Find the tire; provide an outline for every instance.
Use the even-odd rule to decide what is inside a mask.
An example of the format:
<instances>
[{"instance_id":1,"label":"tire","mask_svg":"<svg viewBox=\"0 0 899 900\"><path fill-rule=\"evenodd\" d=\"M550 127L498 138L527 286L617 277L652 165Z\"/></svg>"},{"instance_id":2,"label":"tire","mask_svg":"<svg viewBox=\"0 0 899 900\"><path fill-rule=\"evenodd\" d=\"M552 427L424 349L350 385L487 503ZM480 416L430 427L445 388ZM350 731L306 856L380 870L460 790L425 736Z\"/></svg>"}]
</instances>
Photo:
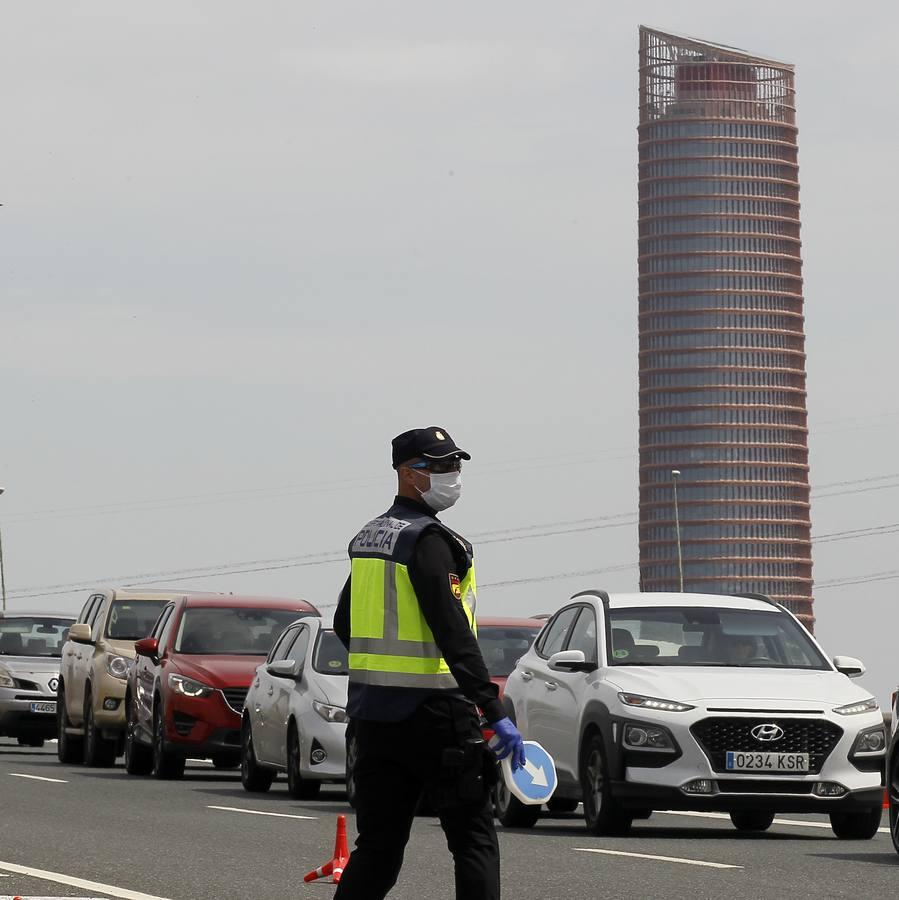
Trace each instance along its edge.
<instances>
[{"instance_id":1,"label":"tire","mask_svg":"<svg viewBox=\"0 0 899 900\"><path fill-rule=\"evenodd\" d=\"M154 705L152 762L152 774L155 778L166 780L180 779L183 775L186 761L185 757L171 751L166 746L164 726L164 714L158 702Z\"/></svg>"},{"instance_id":2,"label":"tire","mask_svg":"<svg viewBox=\"0 0 899 900\"><path fill-rule=\"evenodd\" d=\"M211 759L215 769L220 770L227 770L239 768L241 761L241 756L239 751L237 752L225 752L212 755Z\"/></svg>"},{"instance_id":3,"label":"tire","mask_svg":"<svg viewBox=\"0 0 899 900\"><path fill-rule=\"evenodd\" d=\"M570 813L575 811L580 803L578 799L552 797L547 803L547 807L550 812L559 813Z\"/></svg>"},{"instance_id":4,"label":"tire","mask_svg":"<svg viewBox=\"0 0 899 900\"><path fill-rule=\"evenodd\" d=\"M356 762L357 754L357 749L355 739L348 727L346 742L346 764L345 784L348 804L354 809L356 808L356 789L353 771Z\"/></svg>"},{"instance_id":5,"label":"tire","mask_svg":"<svg viewBox=\"0 0 899 900\"><path fill-rule=\"evenodd\" d=\"M588 739L584 747L582 755L580 778L582 787L585 823L588 831L596 835L623 835L629 832L634 818L622 809L612 798L602 738L599 733L594 732Z\"/></svg>"},{"instance_id":6,"label":"tire","mask_svg":"<svg viewBox=\"0 0 899 900\"><path fill-rule=\"evenodd\" d=\"M889 822L891 837L895 852L899 853L899 752L896 752L888 765Z\"/></svg>"},{"instance_id":7,"label":"tire","mask_svg":"<svg viewBox=\"0 0 899 900\"><path fill-rule=\"evenodd\" d=\"M296 724L292 722L288 730L287 753L287 766L288 794L295 799L309 800L318 797L321 787L321 782L309 779L303 779L301 773L301 760L299 736Z\"/></svg>"},{"instance_id":8,"label":"tire","mask_svg":"<svg viewBox=\"0 0 899 900\"><path fill-rule=\"evenodd\" d=\"M836 837L842 840L869 840L876 835L880 824L882 813L881 806L858 812L835 812L830 814L831 827Z\"/></svg>"},{"instance_id":9,"label":"tire","mask_svg":"<svg viewBox=\"0 0 899 900\"><path fill-rule=\"evenodd\" d=\"M109 767L114 765L117 757L117 740L104 738L100 730L95 723L92 695L89 689L85 696L84 719L84 727L83 760L85 765L89 767Z\"/></svg>"},{"instance_id":10,"label":"tire","mask_svg":"<svg viewBox=\"0 0 899 900\"><path fill-rule=\"evenodd\" d=\"M137 718L134 698L130 696L127 700L127 715L124 745L124 762L126 773L133 775L142 776L150 774L153 768L153 760L152 749L140 743L137 738Z\"/></svg>"},{"instance_id":11,"label":"tire","mask_svg":"<svg viewBox=\"0 0 899 900\"><path fill-rule=\"evenodd\" d=\"M540 805L525 805L511 793L502 778L494 789L494 814L501 824L509 828L533 828L540 816Z\"/></svg>"},{"instance_id":12,"label":"tire","mask_svg":"<svg viewBox=\"0 0 899 900\"><path fill-rule=\"evenodd\" d=\"M730 812L730 817L734 826L738 831L745 832L760 832L765 831L770 827L773 822L775 815L774 811L760 810L739 810Z\"/></svg>"},{"instance_id":13,"label":"tire","mask_svg":"<svg viewBox=\"0 0 899 900\"><path fill-rule=\"evenodd\" d=\"M242 785L246 791L263 793L269 790L275 778L275 773L260 766L256 758L252 737L252 731L249 718L245 715L241 730L241 754L240 761Z\"/></svg>"},{"instance_id":14,"label":"tire","mask_svg":"<svg viewBox=\"0 0 899 900\"><path fill-rule=\"evenodd\" d=\"M17 742L19 746L24 746L36 748L40 748L44 746L45 740L42 738L18 737Z\"/></svg>"},{"instance_id":15,"label":"tire","mask_svg":"<svg viewBox=\"0 0 899 900\"><path fill-rule=\"evenodd\" d=\"M83 738L79 736L74 736L67 733L66 728L72 726L67 714L64 684L60 681L57 691L57 756L60 763L68 764L81 762L83 755Z\"/></svg>"}]
</instances>

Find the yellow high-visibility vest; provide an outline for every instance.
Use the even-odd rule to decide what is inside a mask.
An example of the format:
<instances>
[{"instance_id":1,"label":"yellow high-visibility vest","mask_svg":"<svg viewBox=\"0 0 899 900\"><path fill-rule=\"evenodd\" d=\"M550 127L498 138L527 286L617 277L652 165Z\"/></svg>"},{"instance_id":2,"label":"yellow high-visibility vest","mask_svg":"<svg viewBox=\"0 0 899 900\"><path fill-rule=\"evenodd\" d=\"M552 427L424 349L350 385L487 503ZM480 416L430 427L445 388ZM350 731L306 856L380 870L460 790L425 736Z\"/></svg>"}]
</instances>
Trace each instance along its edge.
<instances>
[{"instance_id":1,"label":"yellow high-visibility vest","mask_svg":"<svg viewBox=\"0 0 899 900\"><path fill-rule=\"evenodd\" d=\"M433 689L458 689L458 685L435 642L410 581L408 567L418 540L427 528L440 528L448 537L463 576L451 586L475 635L476 579L470 544L434 517L397 504L383 515L367 523L350 544L351 574L351 595L349 681L356 684Z\"/></svg>"}]
</instances>

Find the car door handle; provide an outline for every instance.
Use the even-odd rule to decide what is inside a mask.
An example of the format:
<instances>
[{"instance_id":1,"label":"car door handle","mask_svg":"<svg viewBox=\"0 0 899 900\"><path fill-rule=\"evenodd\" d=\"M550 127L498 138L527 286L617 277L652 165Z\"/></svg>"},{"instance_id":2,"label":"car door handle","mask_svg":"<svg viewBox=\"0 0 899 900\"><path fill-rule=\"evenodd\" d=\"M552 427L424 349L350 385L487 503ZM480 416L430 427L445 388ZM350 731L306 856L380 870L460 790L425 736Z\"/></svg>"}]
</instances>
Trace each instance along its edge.
<instances>
[{"instance_id":1,"label":"car door handle","mask_svg":"<svg viewBox=\"0 0 899 900\"><path fill-rule=\"evenodd\" d=\"M530 672L522 671L520 674L521 679L526 682L532 680L533 676Z\"/></svg>"},{"instance_id":2,"label":"car door handle","mask_svg":"<svg viewBox=\"0 0 899 900\"><path fill-rule=\"evenodd\" d=\"M552 691L556 690L558 685L554 682L548 681L545 684L546 689Z\"/></svg>"}]
</instances>

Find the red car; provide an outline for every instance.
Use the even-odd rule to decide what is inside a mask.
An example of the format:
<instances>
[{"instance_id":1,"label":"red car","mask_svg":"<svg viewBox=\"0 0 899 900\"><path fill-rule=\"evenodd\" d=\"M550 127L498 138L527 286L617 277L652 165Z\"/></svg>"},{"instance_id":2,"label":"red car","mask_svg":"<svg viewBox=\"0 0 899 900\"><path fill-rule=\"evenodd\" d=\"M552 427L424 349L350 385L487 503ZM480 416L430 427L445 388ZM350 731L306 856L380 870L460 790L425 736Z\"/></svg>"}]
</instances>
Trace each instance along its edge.
<instances>
[{"instance_id":1,"label":"red car","mask_svg":"<svg viewBox=\"0 0 899 900\"><path fill-rule=\"evenodd\" d=\"M183 774L186 758L211 758L216 768L230 768L239 765L241 716L245 698L257 667L264 662L274 642L291 622L305 615L319 616L318 609L303 600L202 593L188 593L169 603L161 613L150 635L135 643L136 658L128 675L126 694L125 769L131 774L152 774L160 778L178 778Z\"/></svg>"}]
</instances>

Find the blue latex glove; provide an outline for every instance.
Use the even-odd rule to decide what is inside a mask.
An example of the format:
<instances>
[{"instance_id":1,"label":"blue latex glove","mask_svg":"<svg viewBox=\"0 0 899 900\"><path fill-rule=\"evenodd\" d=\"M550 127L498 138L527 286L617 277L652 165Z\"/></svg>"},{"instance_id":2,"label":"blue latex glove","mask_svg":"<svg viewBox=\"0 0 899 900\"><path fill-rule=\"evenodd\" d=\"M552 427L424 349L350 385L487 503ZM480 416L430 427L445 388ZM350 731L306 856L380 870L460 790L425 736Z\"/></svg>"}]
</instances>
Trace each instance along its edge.
<instances>
[{"instance_id":1,"label":"blue latex glove","mask_svg":"<svg viewBox=\"0 0 899 900\"><path fill-rule=\"evenodd\" d=\"M525 756L522 736L510 718L506 717L490 725L496 734L489 742L489 746L498 760L502 760L511 754L511 764L513 771L523 767L525 763Z\"/></svg>"}]
</instances>

